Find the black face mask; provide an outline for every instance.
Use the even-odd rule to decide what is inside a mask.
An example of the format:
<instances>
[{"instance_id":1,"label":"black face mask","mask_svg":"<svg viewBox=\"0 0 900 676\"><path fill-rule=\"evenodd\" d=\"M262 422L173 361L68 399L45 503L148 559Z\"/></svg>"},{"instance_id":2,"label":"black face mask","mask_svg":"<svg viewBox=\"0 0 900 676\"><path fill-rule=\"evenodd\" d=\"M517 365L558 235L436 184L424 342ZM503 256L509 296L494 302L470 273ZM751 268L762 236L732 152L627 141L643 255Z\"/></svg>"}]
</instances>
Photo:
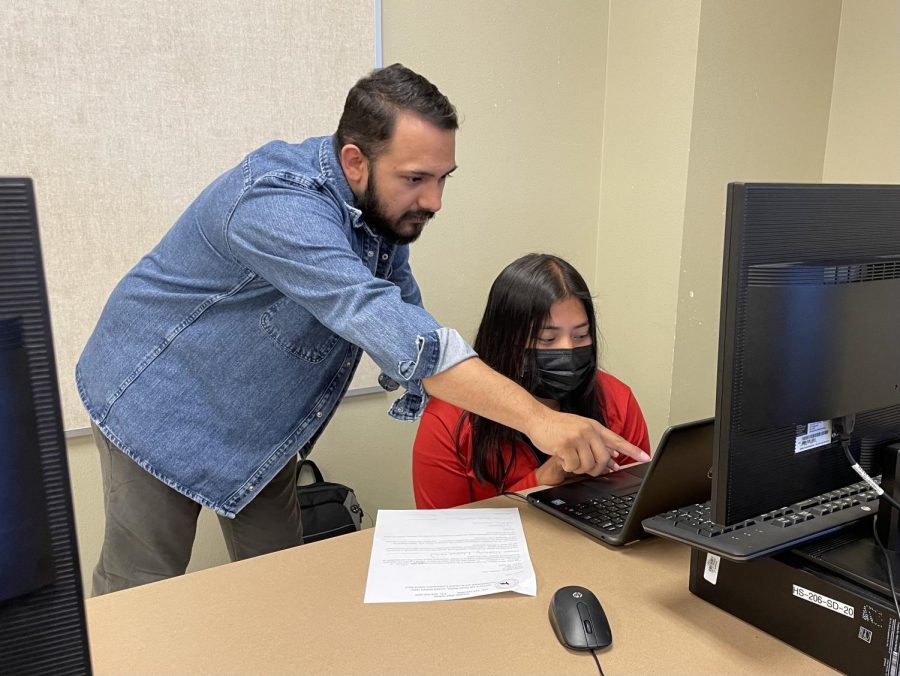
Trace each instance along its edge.
<instances>
[{"instance_id":1,"label":"black face mask","mask_svg":"<svg viewBox=\"0 0 900 676\"><path fill-rule=\"evenodd\" d=\"M592 345L571 349L536 349L530 350L534 357L537 369L533 374L526 373L526 382L535 383L530 389L531 393L538 397L556 400L560 400L573 393L580 391L595 373L595 363Z\"/></svg>"}]
</instances>

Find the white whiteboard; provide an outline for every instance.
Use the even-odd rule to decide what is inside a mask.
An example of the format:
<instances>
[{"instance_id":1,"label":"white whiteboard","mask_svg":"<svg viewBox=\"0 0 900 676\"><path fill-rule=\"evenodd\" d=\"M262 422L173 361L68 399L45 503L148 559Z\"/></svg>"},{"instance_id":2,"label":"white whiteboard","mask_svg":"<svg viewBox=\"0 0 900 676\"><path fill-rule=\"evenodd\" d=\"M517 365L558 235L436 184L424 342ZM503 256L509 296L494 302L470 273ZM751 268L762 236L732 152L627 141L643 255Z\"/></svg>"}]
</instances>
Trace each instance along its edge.
<instances>
[{"instance_id":1,"label":"white whiteboard","mask_svg":"<svg viewBox=\"0 0 900 676\"><path fill-rule=\"evenodd\" d=\"M249 151L274 138L292 141L334 132L348 88L376 65L378 4L370 0L259 2L228 0L154 3L138 0L5 0L0 3L0 90L4 98L0 120L0 175L34 177L65 429L85 428L89 422L74 387L74 365L114 284L155 244L197 194L215 177L238 162ZM359 392L376 384L378 368L366 356L352 386Z\"/></svg>"}]
</instances>

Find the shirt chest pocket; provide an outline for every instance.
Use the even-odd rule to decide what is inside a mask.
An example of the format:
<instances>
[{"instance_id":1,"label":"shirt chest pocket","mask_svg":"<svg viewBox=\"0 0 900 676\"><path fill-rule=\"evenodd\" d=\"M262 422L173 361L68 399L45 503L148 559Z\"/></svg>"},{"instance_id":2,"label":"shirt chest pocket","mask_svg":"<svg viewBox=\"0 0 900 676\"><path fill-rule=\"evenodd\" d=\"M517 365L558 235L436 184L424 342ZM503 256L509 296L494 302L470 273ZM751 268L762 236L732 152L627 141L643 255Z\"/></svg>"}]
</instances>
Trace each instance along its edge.
<instances>
[{"instance_id":1,"label":"shirt chest pocket","mask_svg":"<svg viewBox=\"0 0 900 676\"><path fill-rule=\"evenodd\" d=\"M317 320L314 316L302 307L287 298L283 298L266 309L260 319L260 324L278 346L289 353L312 363L320 362L332 351L340 338Z\"/></svg>"}]
</instances>

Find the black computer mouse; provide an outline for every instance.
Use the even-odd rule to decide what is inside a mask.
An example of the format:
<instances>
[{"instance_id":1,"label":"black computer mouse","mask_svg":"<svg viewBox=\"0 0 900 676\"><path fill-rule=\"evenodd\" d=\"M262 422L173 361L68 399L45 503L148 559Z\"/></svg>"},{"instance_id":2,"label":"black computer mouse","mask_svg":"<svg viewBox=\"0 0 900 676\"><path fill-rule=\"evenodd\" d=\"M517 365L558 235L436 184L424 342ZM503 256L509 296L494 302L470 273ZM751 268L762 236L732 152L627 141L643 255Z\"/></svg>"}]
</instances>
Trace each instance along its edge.
<instances>
[{"instance_id":1,"label":"black computer mouse","mask_svg":"<svg viewBox=\"0 0 900 676\"><path fill-rule=\"evenodd\" d=\"M589 650L609 646L612 641L612 633L605 612L595 595L588 589L578 586L567 586L556 591L552 598L548 611L550 622L560 642L568 648L575 650Z\"/></svg>"}]
</instances>

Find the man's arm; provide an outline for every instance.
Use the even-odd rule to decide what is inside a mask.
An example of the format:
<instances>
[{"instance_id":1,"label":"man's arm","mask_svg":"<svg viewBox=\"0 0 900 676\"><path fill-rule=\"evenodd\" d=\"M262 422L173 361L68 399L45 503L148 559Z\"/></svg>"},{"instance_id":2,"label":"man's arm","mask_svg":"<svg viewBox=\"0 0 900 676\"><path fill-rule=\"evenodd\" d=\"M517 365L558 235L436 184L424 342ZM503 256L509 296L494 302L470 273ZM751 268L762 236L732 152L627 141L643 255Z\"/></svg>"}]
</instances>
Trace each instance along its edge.
<instances>
[{"instance_id":1,"label":"man's arm","mask_svg":"<svg viewBox=\"0 0 900 676\"><path fill-rule=\"evenodd\" d=\"M522 432L540 449L549 454L559 456L563 470L596 476L604 472L614 459L621 453L639 460L649 460L649 456L643 451L593 420L575 415L553 411L539 402L522 387L491 369L478 358L469 358L440 373L423 379L424 390L429 394L481 416Z\"/></svg>"}]
</instances>

